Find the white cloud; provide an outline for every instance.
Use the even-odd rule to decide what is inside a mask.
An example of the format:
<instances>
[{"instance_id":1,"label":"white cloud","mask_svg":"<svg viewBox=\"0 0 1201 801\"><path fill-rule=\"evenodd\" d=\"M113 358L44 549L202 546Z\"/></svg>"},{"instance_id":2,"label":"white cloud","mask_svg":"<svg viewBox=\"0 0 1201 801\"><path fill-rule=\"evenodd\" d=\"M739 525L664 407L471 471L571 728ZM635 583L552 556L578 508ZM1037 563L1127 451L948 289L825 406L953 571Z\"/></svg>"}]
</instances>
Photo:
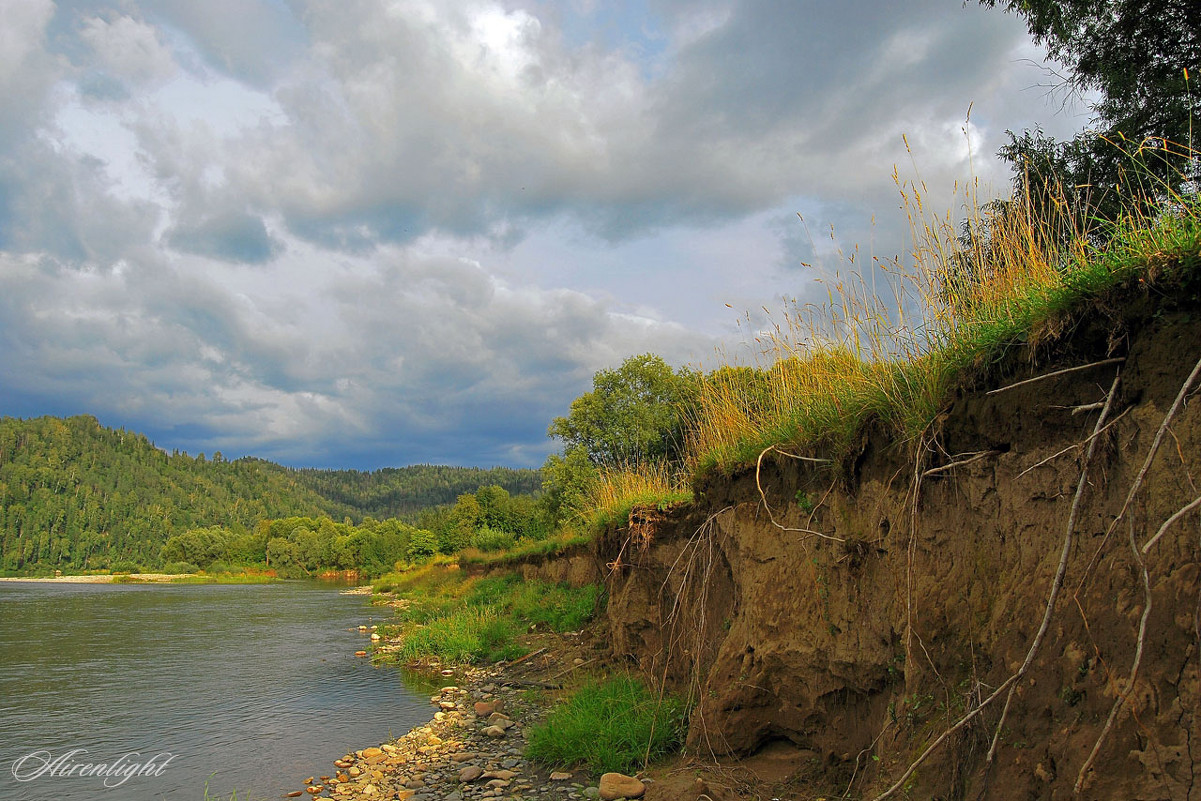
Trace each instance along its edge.
<instances>
[{"instance_id":1,"label":"white cloud","mask_svg":"<svg viewBox=\"0 0 1201 801\"><path fill-rule=\"evenodd\" d=\"M188 445L332 462L341 451L378 461L539 459L546 422L587 386L592 372L649 349L681 362L711 361L715 333L730 330L736 312L808 292L799 261L859 242L889 255L900 250L905 228L890 175L912 176L902 134L937 203L969 169L1003 187L1006 173L991 157L1007 128L1019 129L1054 112L1026 88L1041 80L1020 20L953 0L887 4L857 0L785 4L762 0L623 4L348 0L284 4L268 0L65 0L61 3L9 0L0 40L0 397L11 408L105 411L165 432L194 430ZM806 242L793 221L801 211L821 243ZM1051 116L1049 130L1067 133L1080 121Z\"/></svg>"}]
</instances>

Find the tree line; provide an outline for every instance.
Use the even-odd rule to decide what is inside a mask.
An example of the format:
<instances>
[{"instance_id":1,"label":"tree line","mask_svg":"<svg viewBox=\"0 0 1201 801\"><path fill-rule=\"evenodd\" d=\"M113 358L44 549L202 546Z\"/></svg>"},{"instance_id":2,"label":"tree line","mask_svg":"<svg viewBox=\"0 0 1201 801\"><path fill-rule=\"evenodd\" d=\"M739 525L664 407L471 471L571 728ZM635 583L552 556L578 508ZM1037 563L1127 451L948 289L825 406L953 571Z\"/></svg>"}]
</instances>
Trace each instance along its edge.
<instances>
[{"instance_id":1,"label":"tree line","mask_svg":"<svg viewBox=\"0 0 1201 801\"><path fill-rule=\"evenodd\" d=\"M143 435L103 426L92 416L0 419L0 572L21 573L56 570L129 569L162 565L161 549L170 537L215 526L238 537L256 531L261 521L303 517L361 523L389 508L402 509L407 524L415 524L422 509L455 504L458 496L495 483L507 492L523 493L539 484L538 471L420 466L377 472L294 470L260 459L227 460L218 452L208 456L162 451ZM362 492L359 487L374 487L374 494Z\"/></svg>"}]
</instances>

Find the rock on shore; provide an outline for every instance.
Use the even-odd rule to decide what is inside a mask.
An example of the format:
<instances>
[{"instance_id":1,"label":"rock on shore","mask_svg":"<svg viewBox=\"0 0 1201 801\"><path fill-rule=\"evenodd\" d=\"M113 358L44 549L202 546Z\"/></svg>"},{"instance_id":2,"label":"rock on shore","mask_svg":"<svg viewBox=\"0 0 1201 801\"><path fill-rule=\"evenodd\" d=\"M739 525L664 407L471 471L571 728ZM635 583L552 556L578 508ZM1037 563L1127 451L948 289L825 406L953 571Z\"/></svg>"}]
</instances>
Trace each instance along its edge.
<instances>
[{"instance_id":1,"label":"rock on shore","mask_svg":"<svg viewBox=\"0 0 1201 801\"><path fill-rule=\"evenodd\" d=\"M469 801L514 798L554 801L583 801L600 797L603 791L587 782L584 771L551 773L527 761L523 756L527 727L543 718L546 709L530 702L520 688L506 683L494 670L470 669L463 674L462 686L445 686L430 701L435 710L430 721L396 740L348 754L333 762L337 773L321 783L321 790L314 794L310 784L308 794L347 801L354 799L391 799L395 801Z\"/></svg>"}]
</instances>

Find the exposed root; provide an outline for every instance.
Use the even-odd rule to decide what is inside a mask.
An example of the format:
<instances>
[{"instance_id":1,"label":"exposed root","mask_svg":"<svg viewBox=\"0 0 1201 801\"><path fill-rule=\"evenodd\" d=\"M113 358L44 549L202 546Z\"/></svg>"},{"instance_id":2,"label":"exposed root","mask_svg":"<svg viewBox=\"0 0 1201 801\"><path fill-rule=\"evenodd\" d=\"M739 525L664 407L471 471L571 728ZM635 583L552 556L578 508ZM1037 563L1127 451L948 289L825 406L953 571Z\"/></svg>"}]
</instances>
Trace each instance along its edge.
<instances>
[{"instance_id":1,"label":"exposed root","mask_svg":"<svg viewBox=\"0 0 1201 801\"><path fill-rule=\"evenodd\" d=\"M1120 372L1115 377L1107 396L1105 405L1094 427L1093 435L1090 439L1069 517L1060 561L1051 587L1042 622L1023 663L1019 669L995 689L989 696L940 735L917 757L895 783L883 793L876 797L875 801L883 801L901 789L921 764L949 738L977 717L1003 693L1007 693L1005 706L998 723L986 760L986 767L993 762L1002 727L1008 710L1011 704L1016 683L1024 676L1032 662L1048 629L1058 595L1061 590L1073 539L1073 531L1084 487L1087 482L1088 466L1095 450L1096 438L1110 409L1120 378ZM914 493L920 488L920 476L924 474L919 469L915 477Z\"/></svg>"},{"instance_id":2,"label":"exposed root","mask_svg":"<svg viewBox=\"0 0 1201 801\"><path fill-rule=\"evenodd\" d=\"M1129 524L1129 542L1133 556L1139 567L1144 593L1144 608L1141 616L1134 658L1126 685L1115 701L1104 726L1091 752L1081 768L1074 786L1074 794L1079 795L1082 791L1104 742L1109 734L1119 713L1133 693L1143 653L1148 619L1152 608L1152 597L1148 570L1136 542L1133 523Z\"/></svg>"},{"instance_id":3,"label":"exposed root","mask_svg":"<svg viewBox=\"0 0 1201 801\"><path fill-rule=\"evenodd\" d=\"M1086 445L1098 436L1117 423L1130 409L1124 410L1108 423L1100 429L1096 431L1083 441L1067 447L1023 470L1015 478L1020 478L1035 469L1046 464L1063 455Z\"/></svg>"},{"instance_id":4,"label":"exposed root","mask_svg":"<svg viewBox=\"0 0 1201 801\"><path fill-rule=\"evenodd\" d=\"M1063 369L1031 378L988 391L986 395L991 396L1019 387L1057 376L1111 364L1123 363L1126 357L1115 357L1083 365Z\"/></svg>"},{"instance_id":5,"label":"exposed root","mask_svg":"<svg viewBox=\"0 0 1201 801\"><path fill-rule=\"evenodd\" d=\"M776 520L761 484L761 471L762 461L766 454L772 451L777 451L783 455L801 459L781 450L773 445L765 449L759 454L756 464L756 486L763 505L773 526L784 532L792 532L805 534L836 542L845 543L846 539L805 527L786 527Z\"/></svg>"},{"instance_id":6,"label":"exposed root","mask_svg":"<svg viewBox=\"0 0 1201 801\"><path fill-rule=\"evenodd\" d=\"M1103 408L1094 426L1094 430L1084 457L1077 486L1070 509L1060 559L1044 611L1042 622L1023 663L1013 677L1016 680L1022 678L1030 667L1048 629L1057 599L1062 587L1074 538L1074 529L1088 475L1089 467L1096 448L1097 438L1112 405L1121 377L1120 369L1115 375ZM1001 734L1013 697L1016 684L1011 684L1000 718L997 723L985 762L986 775L994 761Z\"/></svg>"},{"instance_id":7,"label":"exposed root","mask_svg":"<svg viewBox=\"0 0 1201 801\"><path fill-rule=\"evenodd\" d=\"M988 457L997 455L1001 452L994 450L987 450L968 454L961 454L961 456L968 456L969 458L960 459L940 466L929 469L923 472L923 477L928 477L961 466L963 466Z\"/></svg>"},{"instance_id":8,"label":"exposed root","mask_svg":"<svg viewBox=\"0 0 1201 801\"><path fill-rule=\"evenodd\" d=\"M734 509L728 505L707 518L690 538L673 563L660 588L660 599L666 594L671 577L682 569L678 587L671 602L670 610L663 620L663 629L670 633L662 653L663 661L660 688L665 688L672 655L678 648L692 646L693 666L689 690L690 702L699 697L701 682L700 646L704 639L706 628L705 612L710 584L709 578L715 561L714 535L718 517ZM685 595L690 585L698 580L699 595L695 602L697 612L689 631L684 631L681 621ZM716 752L709 738L709 730L703 721L701 707L697 705L694 713L698 716L712 758L716 762ZM690 633L692 638L691 644L684 640Z\"/></svg>"},{"instance_id":9,"label":"exposed root","mask_svg":"<svg viewBox=\"0 0 1201 801\"><path fill-rule=\"evenodd\" d=\"M1142 554L1147 554L1151 548L1155 545L1169 527L1188 513L1198 508L1201 504L1201 495L1169 517L1160 527L1156 534L1144 544L1141 550Z\"/></svg>"},{"instance_id":10,"label":"exposed root","mask_svg":"<svg viewBox=\"0 0 1201 801\"><path fill-rule=\"evenodd\" d=\"M1129 490L1126 498L1120 511L1107 529L1100 548L1104 547L1106 541L1118 524L1124 517L1135 497L1142 486L1143 482L1171 421L1182 405L1192 385L1201 375L1201 360L1200 358L1182 385L1172 405L1164 417L1157 431L1143 464Z\"/></svg>"}]
</instances>

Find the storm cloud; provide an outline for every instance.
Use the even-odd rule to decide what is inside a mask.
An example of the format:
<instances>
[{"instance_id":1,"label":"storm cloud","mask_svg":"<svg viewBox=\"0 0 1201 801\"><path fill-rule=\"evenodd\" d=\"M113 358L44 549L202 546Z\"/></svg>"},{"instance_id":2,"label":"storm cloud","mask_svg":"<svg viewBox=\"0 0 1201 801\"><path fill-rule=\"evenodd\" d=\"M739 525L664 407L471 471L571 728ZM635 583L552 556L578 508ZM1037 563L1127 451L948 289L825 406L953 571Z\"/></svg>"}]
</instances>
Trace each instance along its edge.
<instances>
[{"instance_id":1,"label":"storm cloud","mask_svg":"<svg viewBox=\"0 0 1201 801\"><path fill-rule=\"evenodd\" d=\"M1008 176L992 156L1008 130L1036 123L1065 134L1085 123L1045 96L1041 58L1018 19L951 0L904 2L459 2L350 0L346 2L6 1L0 36L0 413L15 415L84 413L152 435L162 447L259 455L299 465L374 467L422 462L537 465L551 447L544 430L601 368L650 350L676 363L708 364L735 341L737 312L815 291L806 263L857 243L887 255L904 251L906 226L892 177L923 180L948 204L955 182L977 178L1003 192Z\"/></svg>"}]
</instances>

